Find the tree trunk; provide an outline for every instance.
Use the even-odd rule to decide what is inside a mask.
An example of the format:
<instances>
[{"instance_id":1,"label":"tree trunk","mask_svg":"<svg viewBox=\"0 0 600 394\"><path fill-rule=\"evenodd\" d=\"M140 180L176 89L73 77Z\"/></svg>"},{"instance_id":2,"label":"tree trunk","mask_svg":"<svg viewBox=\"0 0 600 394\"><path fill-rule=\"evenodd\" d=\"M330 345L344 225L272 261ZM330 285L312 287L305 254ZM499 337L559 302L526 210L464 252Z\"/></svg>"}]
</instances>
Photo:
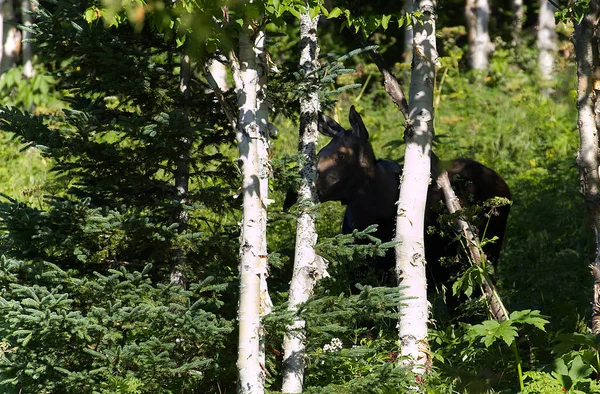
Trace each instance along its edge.
<instances>
[{"instance_id":1,"label":"tree trunk","mask_svg":"<svg viewBox=\"0 0 600 394\"><path fill-rule=\"evenodd\" d=\"M5 14L6 0L0 0L0 74L5 71L2 66L4 62L4 47L5 49L4 40L6 35L4 31L5 27L5 23L6 19Z\"/></svg>"},{"instance_id":2,"label":"tree trunk","mask_svg":"<svg viewBox=\"0 0 600 394\"><path fill-rule=\"evenodd\" d=\"M259 54L264 48L257 49L256 45L264 45L264 35L259 34L251 35L252 27L246 23L239 35L239 62L232 58L239 110L236 132L240 156L239 161L242 171L242 188L243 202L240 241L240 294L238 309L239 331L238 359L237 364L239 374L238 393L264 393L265 368L261 348L262 328L260 318L267 304L265 284L267 275L267 256L265 236L267 196L263 196L262 180L267 174L268 157L260 157L264 153L259 141L267 137L261 134L261 127L259 123L259 110L260 104L258 96L262 75L266 70L260 63Z\"/></svg>"},{"instance_id":3,"label":"tree trunk","mask_svg":"<svg viewBox=\"0 0 600 394\"><path fill-rule=\"evenodd\" d=\"M479 246L480 241L473 231L471 226L462 218L456 218L457 225L462 234L465 238L469 252L473 261L476 265L481 266L486 259L485 255ZM490 313L497 321L501 322L507 320L508 316L508 312L499 298L495 285L490 280L486 280L483 284L484 293L488 302ZM437 178L437 184L442 189L448 210L452 215L461 209L460 201L452 188L446 169L441 171ZM438 158L435 158L432 162L435 169L439 168Z\"/></svg>"},{"instance_id":4,"label":"tree trunk","mask_svg":"<svg viewBox=\"0 0 600 394\"><path fill-rule=\"evenodd\" d=\"M408 118L408 105L406 97L400 84L386 63L383 57L377 49L371 49L369 54L383 76L383 84L386 91L396 105L399 110L403 115L405 120ZM361 33L355 32L353 33L355 40L359 42L361 46L365 47L368 45ZM411 51L412 49L412 42L411 44Z\"/></svg>"},{"instance_id":5,"label":"tree trunk","mask_svg":"<svg viewBox=\"0 0 600 394\"><path fill-rule=\"evenodd\" d=\"M270 140L269 142L270 126L268 119L268 104L266 100L267 88L267 68L266 49L265 45L266 35L264 30L259 30L256 34L254 42L254 51L256 55L256 60L258 75L258 84L256 90L257 110L256 115L256 119L259 129L259 137L256 142L257 146L258 171L260 187L260 198L262 206L261 213L261 233L263 234L260 245L261 255L267 256L267 207L273 201L268 198L269 185L268 182L271 175L271 169L269 161ZM264 259L264 270L260 277L260 299L261 303L260 312L260 318L270 313L273 305L268 292L267 280L268 276L268 260ZM262 366L266 365L266 359L264 337L261 333L260 340L260 360Z\"/></svg>"},{"instance_id":6,"label":"tree trunk","mask_svg":"<svg viewBox=\"0 0 600 394\"><path fill-rule=\"evenodd\" d=\"M600 178L599 167L600 161L599 157L600 153L598 131L598 120L595 113L595 108L597 104L597 96L600 90L599 81L594 81L594 75L597 71L598 65L598 45L593 41L596 17L594 13L586 16L578 25L576 22L574 35L578 74L578 96L577 100L578 118L578 125L580 136L580 146L577 157L577 164L579 168L581 186L585 203L594 231L596 239L596 256L594 261L590 266L594 281L591 326L593 334L600 334ZM593 7L595 2L589 4Z\"/></svg>"},{"instance_id":7,"label":"tree trunk","mask_svg":"<svg viewBox=\"0 0 600 394\"><path fill-rule=\"evenodd\" d=\"M416 373L424 373L430 362L427 335L428 306L425 270L424 233L424 218L431 163L430 159L433 134L433 91L435 80L435 61L437 54L435 36L435 23L436 17L434 3L430 0L415 0L415 8L422 12L421 23L414 23L414 37L413 64L409 100L409 119L405 134L406 142L405 160L397 212L396 239L400 242L395 246L396 260L396 269L402 303L398 326L402 356L407 356L414 365Z\"/></svg>"},{"instance_id":8,"label":"tree trunk","mask_svg":"<svg viewBox=\"0 0 600 394\"><path fill-rule=\"evenodd\" d=\"M466 0L465 15L468 32L469 54L469 59L472 69L477 70L487 70L489 65L489 57L494 48L490 40L489 31L489 20L490 12L488 0Z\"/></svg>"},{"instance_id":9,"label":"tree trunk","mask_svg":"<svg viewBox=\"0 0 600 394\"><path fill-rule=\"evenodd\" d=\"M31 43L26 41L26 40L30 38L30 33L23 29L22 34L22 53L23 75L26 78L30 78L34 76L33 61L33 52ZM32 24L32 16L30 15L31 9L31 0L22 0L21 6L22 8L22 22L25 27L30 27Z\"/></svg>"},{"instance_id":10,"label":"tree trunk","mask_svg":"<svg viewBox=\"0 0 600 394\"><path fill-rule=\"evenodd\" d=\"M554 17L555 7L547 0L540 0L539 19L537 37L537 46L539 51L538 62L538 72L543 82L547 82L553 79L553 69L555 54L557 50L556 39L556 29Z\"/></svg>"},{"instance_id":11,"label":"tree trunk","mask_svg":"<svg viewBox=\"0 0 600 394\"><path fill-rule=\"evenodd\" d=\"M3 73L16 66L21 52L21 31L14 26L15 18L15 11L13 7L13 3L10 1L2 1L0 10L1 10L3 17L3 39L2 43L3 47L2 61L0 63L0 73Z\"/></svg>"},{"instance_id":12,"label":"tree trunk","mask_svg":"<svg viewBox=\"0 0 600 394\"><path fill-rule=\"evenodd\" d=\"M227 81L227 70L224 64L218 60L214 59L208 60L208 69L210 74L221 91L224 92L229 89L229 85Z\"/></svg>"},{"instance_id":13,"label":"tree trunk","mask_svg":"<svg viewBox=\"0 0 600 394\"><path fill-rule=\"evenodd\" d=\"M326 261L316 254L314 249L317 239L315 225L314 208L316 200L316 148L318 133L317 122L320 105L317 89L311 89L307 95L300 96L300 132L299 149L302 155L300 170L301 182L298 192L298 204L300 211L297 219L295 252L293 273L289 291L288 309L296 313L300 304L307 301L312 294L316 281L326 275ZM283 382L282 393L301 393L303 389L303 383L305 363L305 321L296 315L293 322L287 329L283 344L284 357ZM317 60L318 55L317 30L319 15L311 19L308 13L301 14L300 20L300 68L303 72L307 81L313 81L315 76L311 74L318 65Z\"/></svg>"},{"instance_id":14,"label":"tree trunk","mask_svg":"<svg viewBox=\"0 0 600 394\"><path fill-rule=\"evenodd\" d=\"M178 230L181 234L186 229L189 219L189 215L184 206L189 189L189 169L191 142L189 138L185 136L181 136L179 140L180 143L178 148L181 150L175 163L176 167L174 173L176 193L179 205L176 211L176 221L179 225ZM187 103L190 97L191 90L190 89L191 65L190 56L182 53L180 63L180 89L184 102L184 122L187 127L189 124L189 112L187 108ZM171 283L183 286L185 280L183 272L181 268L184 264L184 255L182 250L178 249L175 252L175 258L171 270L170 277Z\"/></svg>"},{"instance_id":15,"label":"tree trunk","mask_svg":"<svg viewBox=\"0 0 600 394\"><path fill-rule=\"evenodd\" d=\"M511 25L512 46L516 46L520 44L521 40L521 35L523 23L524 15L524 11L523 0L511 0L511 8L513 15L513 19Z\"/></svg>"},{"instance_id":16,"label":"tree trunk","mask_svg":"<svg viewBox=\"0 0 600 394\"><path fill-rule=\"evenodd\" d=\"M412 61L413 43L413 24L404 24L404 33L403 37L404 43L404 47L403 58L406 63L410 63ZM413 13L413 0L405 0L403 9L404 13L409 14Z\"/></svg>"}]
</instances>

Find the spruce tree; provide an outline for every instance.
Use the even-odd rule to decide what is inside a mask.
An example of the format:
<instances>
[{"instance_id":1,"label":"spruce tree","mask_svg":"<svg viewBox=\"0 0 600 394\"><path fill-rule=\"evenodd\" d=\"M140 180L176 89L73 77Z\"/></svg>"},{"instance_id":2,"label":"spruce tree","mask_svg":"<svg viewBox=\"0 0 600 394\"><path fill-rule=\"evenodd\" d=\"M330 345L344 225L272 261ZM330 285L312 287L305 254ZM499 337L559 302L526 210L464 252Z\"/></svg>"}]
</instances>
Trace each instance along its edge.
<instances>
[{"instance_id":1,"label":"spruce tree","mask_svg":"<svg viewBox=\"0 0 600 394\"><path fill-rule=\"evenodd\" d=\"M52 163L55 176L41 205L31 206L5 196L0 206L3 230L0 246L4 255L1 266L0 336L2 352L0 362L0 386L8 392L80 393L85 392L217 392L217 386L233 387L234 355L222 350L233 342L232 325L235 286L221 285L235 279L237 228L232 212L237 203L233 198L237 174L228 153L235 138L202 75L191 74L189 95L180 94L180 53L175 38L146 23L141 31L125 20L106 28L102 20L88 21L83 16L99 2L57 2L40 4L31 32L38 55L64 95L64 108L59 112L33 114L16 108L0 108L0 128L28 146L37 146ZM176 188L182 157L186 156L191 186L185 194ZM169 282L173 265L185 276L182 287ZM183 229L180 220L183 211L188 218ZM197 64L203 64L202 53L197 53Z\"/></svg>"}]
</instances>

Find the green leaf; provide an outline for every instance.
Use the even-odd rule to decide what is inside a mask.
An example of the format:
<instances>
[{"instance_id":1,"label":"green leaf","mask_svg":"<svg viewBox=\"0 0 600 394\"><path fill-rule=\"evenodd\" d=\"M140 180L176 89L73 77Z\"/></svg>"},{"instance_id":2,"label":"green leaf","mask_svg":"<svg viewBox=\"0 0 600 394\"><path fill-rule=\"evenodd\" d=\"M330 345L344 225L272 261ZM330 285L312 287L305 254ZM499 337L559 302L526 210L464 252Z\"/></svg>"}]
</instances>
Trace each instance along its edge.
<instances>
[{"instance_id":1,"label":"green leaf","mask_svg":"<svg viewBox=\"0 0 600 394\"><path fill-rule=\"evenodd\" d=\"M568 390L572 387L573 383L568 373L569 373L568 368L563 359L561 357L555 361L555 370L552 374L559 382L564 389Z\"/></svg>"},{"instance_id":2,"label":"green leaf","mask_svg":"<svg viewBox=\"0 0 600 394\"><path fill-rule=\"evenodd\" d=\"M289 7L288 10L292 15L298 19L300 19L301 15L301 14L297 9L293 7Z\"/></svg>"},{"instance_id":3,"label":"green leaf","mask_svg":"<svg viewBox=\"0 0 600 394\"><path fill-rule=\"evenodd\" d=\"M329 17L329 12L326 7L323 4L319 4L319 9L320 7L321 12L325 17Z\"/></svg>"},{"instance_id":4,"label":"green leaf","mask_svg":"<svg viewBox=\"0 0 600 394\"><path fill-rule=\"evenodd\" d=\"M561 355L570 351L575 347L582 348L580 347L584 347L595 350L599 348L600 335L577 333L568 333L559 335L555 340L558 344L553 348L552 353Z\"/></svg>"},{"instance_id":5,"label":"green leaf","mask_svg":"<svg viewBox=\"0 0 600 394\"><path fill-rule=\"evenodd\" d=\"M569 377L571 378L573 382L576 382L586 378L594 371L589 365L585 364L581 356L577 355L571 363L571 366L568 373Z\"/></svg>"},{"instance_id":6,"label":"green leaf","mask_svg":"<svg viewBox=\"0 0 600 394\"><path fill-rule=\"evenodd\" d=\"M526 324L532 325L545 332L545 325L549 323L549 321L545 319L547 317L543 315L537 310L528 310L517 311L513 311L510 315L510 319L513 323L517 323Z\"/></svg>"},{"instance_id":7,"label":"green leaf","mask_svg":"<svg viewBox=\"0 0 600 394\"><path fill-rule=\"evenodd\" d=\"M398 18L397 23L398 21L398 26L401 27L405 24L407 17L406 15L402 15L402 16Z\"/></svg>"},{"instance_id":8,"label":"green leaf","mask_svg":"<svg viewBox=\"0 0 600 394\"><path fill-rule=\"evenodd\" d=\"M84 13L84 19L90 24L96 20L97 19L97 15L96 8L94 7L89 7Z\"/></svg>"},{"instance_id":9,"label":"green leaf","mask_svg":"<svg viewBox=\"0 0 600 394\"><path fill-rule=\"evenodd\" d=\"M385 13L382 17L381 22L381 24L384 30L387 30L389 22L392 16L393 15L385 15Z\"/></svg>"},{"instance_id":10,"label":"green leaf","mask_svg":"<svg viewBox=\"0 0 600 394\"><path fill-rule=\"evenodd\" d=\"M511 324L511 321L507 320L501 323L494 320L487 320L481 324L473 326L470 328L472 336L480 337L480 340L487 348L497 340L500 339L510 346L514 340L518 335L517 329Z\"/></svg>"},{"instance_id":11,"label":"green leaf","mask_svg":"<svg viewBox=\"0 0 600 394\"><path fill-rule=\"evenodd\" d=\"M470 297L475 289L480 287L485 279L481 272L477 266L474 265L467 269L463 275L459 277L453 285L453 294L456 295L463 293L468 297Z\"/></svg>"},{"instance_id":12,"label":"green leaf","mask_svg":"<svg viewBox=\"0 0 600 394\"><path fill-rule=\"evenodd\" d=\"M331 19L339 17L342 13L342 10L338 7L336 7L333 9L326 15L328 19Z\"/></svg>"}]
</instances>

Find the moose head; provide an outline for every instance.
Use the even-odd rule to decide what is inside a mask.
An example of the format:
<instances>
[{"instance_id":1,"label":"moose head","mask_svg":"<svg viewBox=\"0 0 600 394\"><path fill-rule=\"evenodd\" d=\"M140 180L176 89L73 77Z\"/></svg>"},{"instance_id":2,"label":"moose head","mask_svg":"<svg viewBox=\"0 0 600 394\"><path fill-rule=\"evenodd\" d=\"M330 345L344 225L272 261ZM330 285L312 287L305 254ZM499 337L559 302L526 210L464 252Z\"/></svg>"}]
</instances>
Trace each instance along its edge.
<instances>
[{"instance_id":1,"label":"moose head","mask_svg":"<svg viewBox=\"0 0 600 394\"><path fill-rule=\"evenodd\" d=\"M321 202L335 200L346 204L356 195L357 187L366 180L374 176L376 159L371 146L368 140L369 134L360 116L352 105L349 116L351 129L347 130L331 118L321 114L319 117L318 128L321 133L333 139L319 151L318 156L316 188Z\"/></svg>"}]
</instances>

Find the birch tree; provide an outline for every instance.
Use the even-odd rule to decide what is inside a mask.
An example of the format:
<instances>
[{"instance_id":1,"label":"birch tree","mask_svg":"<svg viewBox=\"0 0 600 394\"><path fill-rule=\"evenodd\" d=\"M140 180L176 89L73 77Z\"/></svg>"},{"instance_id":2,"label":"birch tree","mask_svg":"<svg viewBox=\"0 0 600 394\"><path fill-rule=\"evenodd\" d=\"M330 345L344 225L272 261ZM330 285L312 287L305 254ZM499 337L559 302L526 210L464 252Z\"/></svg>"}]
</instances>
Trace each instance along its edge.
<instances>
[{"instance_id":1,"label":"birch tree","mask_svg":"<svg viewBox=\"0 0 600 394\"><path fill-rule=\"evenodd\" d=\"M208 62L208 68L207 66L208 71L220 90L220 91L224 92L229 89L229 85L227 81L227 69L224 63L219 60L221 59L210 59Z\"/></svg>"},{"instance_id":2,"label":"birch tree","mask_svg":"<svg viewBox=\"0 0 600 394\"><path fill-rule=\"evenodd\" d=\"M404 48L403 57L405 62L409 64L412 60L413 42L413 24L405 24L404 29L403 42L404 40ZM403 12L410 15L413 11L413 0L404 0Z\"/></svg>"},{"instance_id":3,"label":"birch tree","mask_svg":"<svg viewBox=\"0 0 600 394\"><path fill-rule=\"evenodd\" d=\"M0 62L0 72L5 72L17 65L21 52L21 48L22 42L21 37L22 35L20 30L15 25L16 19L14 6L12 1L3 1L0 5L0 9L2 13L3 24L2 51L2 58Z\"/></svg>"},{"instance_id":4,"label":"birch tree","mask_svg":"<svg viewBox=\"0 0 600 394\"><path fill-rule=\"evenodd\" d=\"M540 0L539 15L537 38L537 47L539 51L538 60L538 72L543 82L547 82L553 79L553 70L555 54L557 50L556 37L556 28L554 16L555 8L548 0Z\"/></svg>"},{"instance_id":5,"label":"birch tree","mask_svg":"<svg viewBox=\"0 0 600 394\"><path fill-rule=\"evenodd\" d=\"M240 290L238 310L239 330L238 357L237 365L239 373L238 393L264 393L265 368L264 361L264 349L261 342L263 333L260 318L270 310L270 301L266 287L267 269L266 231L266 210L269 202L264 185L268 176L268 157L264 148L268 140L267 126L263 125L266 115L265 111L261 112L261 103L264 98L264 81L266 69L264 62L264 32L258 24L245 21L239 35L239 59L231 53L231 59L239 110L236 131L239 153L239 162L242 172L242 190L243 202L240 241Z\"/></svg>"},{"instance_id":6,"label":"birch tree","mask_svg":"<svg viewBox=\"0 0 600 394\"><path fill-rule=\"evenodd\" d=\"M23 75L26 78L30 78L34 76L33 61L33 51L31 43L27 41L30 37L30 33L26 29L22 29L22 53ZM22 21L24 28L31 28L32 24L32 15L31 0L22 0L21 5Z\"/></svg>"},{"instance_id":7,"label":"birch tree","mask_svg":"<svg viewBox=\"0 0 600 394\"><path fill-rule=\"evenodd\" d=\"M522 39L520 38L522 30L524 15L524 9L523 0L511 0L511 8L513 15L513 19L511 25L512 46L516 46L519 45Z\"/></svg>"},{"instance_id":8,"label":"birch tree","mask_svg":"<svg viewBox=\"0 0 600 394\"><path fill-rule=\"evenodd\" d=\"M180 148L177 159L175 163L174 180L178 201L178 207L175 214L175 219L179 226L177 230L181 233L186 229L189 219L189 214L184 208L189 190L189 181L190 175L189 171L191 140L186 135L179 136ZM191 74L191 60L189 54L182 52L180 62L180 77L179 90L182 96L184 105L183 111L184 123L184 127L189 125L189 110L187 105L191 92L190 82ZM184 263L184 255L179 248L175 252L175 258L171 268L171 283L183 286L185 279L181 268Z\"/></svg>"},{"instance_id":9,"label":"birch tree","mask_svg":"<svg viewBox=\"0 0 600 394\"><path fill-rule=\"evenodd\" d=\"M420 23L414 23L413 64L410 88L408 121L405 135L406 143L405 160L398 204L396 224L396 271L401 299L403 300L398 325L402 356L408 357L414 364L416 373L423 373L430 361L427 334L428 306L425 270L424 233L424 217L427 191L430 178L431 156L431 146L434 132L433 127L433 93L437 55L435 36L435 5L432 0L415 0L414 9L419 10L422 14Z\"/></svg>"},{"instance_id":10,"label":"birch tree","mask_svg":"<svg viewBox=\"0 0 600 394\"><path fill-rule=\"evenodd\" d=\"M489 31L489 24L490 10L488 0L466 0L465 15L468 33L469 55L470 66L475 70L487 70L489 65L489 57L494 48L490 40Z\"/></svg>"},{"instance_id":11,"label":"birch tree","mask_svg":"<svg viewBox=\"0 0 600 394\"><path fill-rule=\"evenodd\" d=\"M298 192L298 205L300 210L296 223L296 240L293 273L289 291L288 308L296 314L300 303L306 302L312 294L316 281L326 275L326 261L316 254L314 249L317 239L315 224L314 209L316 198L316 147L318 135L317 120L320 107L318 88L311 84L315 79L314 71L318 66L317 59L318 55L317 30L319 15L311 19L308 7L300 16L300 62L299 66L309 88L306 94L300 97L300 130L299 149L302 155L300 168L301 182ZM296 315L293 322L287 329L283 342L284 361L282 393L302 393L303 387L306 349L305 348L305 321Z\"/></svg>"},{"instance_id":12,"label":"birch tree","mask_svg":"<svg viewBox=\"0 0 600 394\"><path fill-rule=\"evenodd\" d=\"M590 266L594 282L591 324L592 332L600 335L600 175L599 171L600 159L600 153L598 131L600 124L600 116L598 96L600 92L600 67L598 63L598 42L593 38L598 35L598 27L595 23L598 17L599 9L597 0L590 3L591 12L582 19L580 23L575 23L575 29L574 33L578 80L577 108L578 112L578 125L580 137L580 146L577 156L577 164L579 168L581 187L586 207L594 230L596 242L596 253L595 260Z\"/></svg>"}]
</instances>

